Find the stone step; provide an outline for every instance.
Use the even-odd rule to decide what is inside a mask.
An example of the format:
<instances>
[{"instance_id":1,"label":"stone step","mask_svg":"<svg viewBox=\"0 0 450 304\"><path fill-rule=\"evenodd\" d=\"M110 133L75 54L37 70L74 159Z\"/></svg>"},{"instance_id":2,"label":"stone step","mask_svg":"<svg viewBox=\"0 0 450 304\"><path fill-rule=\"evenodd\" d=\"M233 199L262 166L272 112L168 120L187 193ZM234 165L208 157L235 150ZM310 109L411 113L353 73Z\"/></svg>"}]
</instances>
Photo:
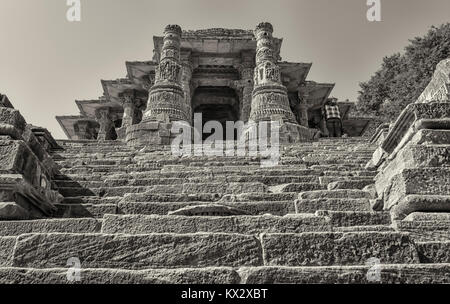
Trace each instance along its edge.
<instances>
[{"instance_id":1,"label":"stone step","mask_svg":"<svg viewBox=\"0 0 450 304\"><path fill-rule=\"evenodd\" d=\"M194 234L156 234L134 235L86 234L48 233L46 234L27 234L18 236L15 244L10 266L28 268L60 268L65 266L69 258L77 257L81 262L84 268L110 268L137 269L160 268L184 268L258 266L263 264L261 248L259 240L254 236L235 234L204 233Z\"/></svg>"},{"instance_id":2,"label":"stone step","mask_svg":"<svg viewBox=\"0 0 450 304\"><path fill-rule=\"evenodd\" d=\"M330 211L317 211L315 214L320 217L326 217L330 219L330 222L333 227L350 227L354 226L359 227L369 226L386 225L390 225L391 221L390 212L381 212L359 211Z\"/></svg>"},{"instance_id":3,"label":"stone step","mask_svg":"<svg viewBox=\"0 0 450 304\"><path fill-rule=\"evenodd\" d=\"M370 211L370 201L367 199L357 199L325 198L320 199L301 199L295 200L296 213L314 213L321 210L338 211Z\"/></svg>"},{"instance_id":4,"label":"stone step","mask_svg":"<svg viewBox=\"0 0 450 304\"><path fill-rule=\"evenodd\" d=\"M243 267L235 269L226 267L161 269L132 270L120 269L80 269L81 284L214 284L372 284L376 283L389 284L450 284L450 264L395 264L391 265L381 264L376 269L371 266L330 266L308 267ZM0 268L0 284L73 284L67 280L67 268L44 269L26 268Z\"/></svg>"},{"instance_id":5,"label":"stone step","mask_svg":"<svg viewBox=\"0 0 450 304\"><path fill-rule=\"evenodd\" d=\"M57 209L56 213L53 215L57 218L102 218L106 214L118 214L118 208L117 204L100 204L102 203L94 204L80 204L72 203L70 204L54 204Z\"/></svg>"},{"instance_id":6,"label":"stone step","mask_svg":"<svg viewBox=\"0 0 450 304\"><path fill-rule=\"evenodd\" d=\"M58 191L64 196L74 197L79 196L98 196L103 197L118 196L122 196L129 193L167 193L171 194L176 193L182 194L211 193L225 194L244 193L256 191L262 193L267 192L267 188L263 183L240 182L232 183L184 183L180 185L161 184L150 186L122 186L94 188L64 187L59 187Z\"/></svg>"},{"instance_id":7,"label":"stone step","mask_svg":"<svg viewBox=\"0 0 450 304\"><path fill-rule=\"evenodd\" d=\"M419 257L414 245L407 235L393 232L353 232L349 233L331 232L307 232L295 234L263 234L258 238L250 235L217 233L175 234L149 234L131 235L51 233L39 234L25 234L18 236L13 244L11 258L6 259L3 267L44 268L60 268L65 266L69 258L78 257L84 268L116 268L121 269L176 268L233 267L256 266L319 266L348 265L363 265L371 258L377 258L387 264L404 264L419 263Z\"/></svg>"},{"instance_id":8,"label":"stone step","mask_svg":"<svg viewBox=\"0 0 450 304\"><path fill-rule=\"evenodd\" d=\"M196 201L189 202L122 202L118 204L118 213L123 214L152 215L167 215L168 213L188 207L212 204L212 202ZM252 215L260 215L269 214L277 216L282 216L294 213L295 210L293 201L263 201L259 202L243 202L221 203L219 204L222 205L232 207Z\"/></svg>"},{"instance_id":9,"label":"stone step","mask_svg":"<svg viewBox=\"0 0 450 304\"><path fill-rule=\"evenodd\" d=\"M412 220L394 221L393 225L396 230L402 232L408 232L415 241L422 242L449 241L450 241L450 220L443 221L434 219L436 220L432 220L422 221Z\"/></svg>"},{"instance_id":10,"label":"stone step","mask_svg":"<svg viewBox=\"0 0 450 304\"><path fill-rule=\"evenodd\" d=\"M299 215L275 216L271 215L255 216L191 216L129 215L106 215L102 227L102 232L106 234L137 234L168 233L185 234L201 232L235 233L242 234L279 233L297 233L315 231L331 231L331 226L327 217L311 215Z\"/></svg>"},{"instance_id":11,"label":"stone step","mask_svg":"<svg viewBox=\"0 0 450 304\"><path fill-rule=\"evenodd\" d=\"M240 175L230 176L220 175L222 176L208 176L184 178L154 178L134 179L111 177L103 181L85 181L63 180L55 180L56 185L59 187L79 187L92 188L109 187L132 186L170 185L181 185L185 183L228 183L259 182L269 186L288 183L319 183L318 177L314 176L238 176Z\"/></svg>"},{"instance_id":12,"label":"stone step","mask_svg":"<svg viewBox=\"0 0 450 304\"><path fill-rule=\"evenodd\" d=\"M243 279L242 284L373 284L377 283L386 284L450 284L450 264L431 264L427 265L415 264L403 264L387 265L383 263L379 265L375 268L371 265L363 266L331 266L309 267L252 267L240 268L239 271Z\"/></svg>"},{"instance_id":13,"label":"stone step","mask_svg":"<svg viewBox=\"0 0 450 304\"><path fill-rule=\"evenodd\" d=\"M241 279L237 271L231 268L223 267L199 268L155 269L136 270L116 269L80 269L80 284L180 284L239 284ZM67 280L67 268L42 269L30 268L10 268L0 268L0 284L74 284Z\"/></svg>"},{"instance_id":14,"label":"stone step","mask_svg":"<svg viewBox=\"0 0 450 304\"><path fill-rule=\"evenodd\" d=\"M331 233L325 232L310 232L298 234L263 234L261 238L265 264L267 266L321 266L344 265L365 265L369 259L376 258L387 264L394 264L401 263L406 264L419 263L419 256L414 244L407 234L392 232L353 232L343 233L335 232Z\"/></svg>"},{"instance_id":15,"label":"stone step","mask_svg":"<svg viewBox=\"0 0 450 304\"><path fill-rule=\"evenodd\" d=\"M304 192L300 193L298 199L328 199L326 198L334 199L342 199L346 198L351 199L361 199L363 198L370 199L372 198L370 193L366 191L351 189L342 189L338 190L324 190Z\"/></svg>"},{"instance_id":16,"label":"stone step","mask_svg":"<svg viewBox=\"0 0 450 304\"><path fill-rule=\"evenodd\" d=\"M47 219L27 221L0 221L0 236L16 236L29 233L49 233L53 232L68 233L93 233L100 232L102 224L102 221L94 219L88 219L85 218L81 219Z\"/></svg>"}]
</instances>

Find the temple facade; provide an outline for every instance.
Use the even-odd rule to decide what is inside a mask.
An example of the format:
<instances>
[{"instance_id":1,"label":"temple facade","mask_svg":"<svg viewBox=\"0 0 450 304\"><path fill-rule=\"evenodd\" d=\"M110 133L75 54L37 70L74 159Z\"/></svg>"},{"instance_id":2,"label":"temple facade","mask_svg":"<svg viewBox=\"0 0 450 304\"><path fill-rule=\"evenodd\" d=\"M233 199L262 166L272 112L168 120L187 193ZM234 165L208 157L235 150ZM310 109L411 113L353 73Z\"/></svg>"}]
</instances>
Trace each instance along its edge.
<instances>
[{"instance_id":1,"label":"temple facade","mask_svg":"<svg viewBox=\"0 0 450 304\"><path fill-rule=\"evenodd\" d=\"M151 138L148 142L166 144L171 138L166 136L168 123L175 121L184 121L191 125L195 113L201 113L203 122L214 120L225 124L226 121L254 121L282 119L287 134L286 141L293 142L307 140L320 130L325 136L328 132L320 109L329 98L334 87L334 83L318 83L307 79L312 63L283 62L280 55L283 39L273 37L273 26L268 23L260 23L255 30L212 29L192 31L183 31L179 26L170 25L165 28L164 35L154 37L154 52L152 60L126 62L127 76L121 79L101 81L104 93L98 100L76 100L80 114L73 116L56 116L58 121L69 139L125 140L132 145L140 143L144 137ZM368 119L350 119L348 114L355 103L349 102L339 102L345 133L351 136L362 136L369 123Z\"/></svg>"}]
</instances>

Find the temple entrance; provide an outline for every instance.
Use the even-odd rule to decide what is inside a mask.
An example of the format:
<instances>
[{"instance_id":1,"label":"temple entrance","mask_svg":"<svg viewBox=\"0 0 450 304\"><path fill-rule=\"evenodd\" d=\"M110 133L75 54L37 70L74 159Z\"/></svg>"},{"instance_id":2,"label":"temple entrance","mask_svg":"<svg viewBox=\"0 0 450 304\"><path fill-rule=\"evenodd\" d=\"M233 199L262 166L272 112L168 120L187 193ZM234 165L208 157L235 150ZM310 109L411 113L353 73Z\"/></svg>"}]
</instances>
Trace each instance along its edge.
<instances>
[{"instance_id":1,"label":"temple entrance","mask_svg":"<svg viewBox=\"0 0 450 304\"><path fill-rule=\"evenodd\" d=\"M226 121L235 121L239 120L240 107L239 103L239 99L234 89L227 87L198 87L195 91L192 100L192 105L193 113L202 113L202 129L206 122L213 120L218 121L222 124L224 133L222 138L226 139ZM203 134L203 141L211 135L212 134Z\"/></svg>"}]
</instances>

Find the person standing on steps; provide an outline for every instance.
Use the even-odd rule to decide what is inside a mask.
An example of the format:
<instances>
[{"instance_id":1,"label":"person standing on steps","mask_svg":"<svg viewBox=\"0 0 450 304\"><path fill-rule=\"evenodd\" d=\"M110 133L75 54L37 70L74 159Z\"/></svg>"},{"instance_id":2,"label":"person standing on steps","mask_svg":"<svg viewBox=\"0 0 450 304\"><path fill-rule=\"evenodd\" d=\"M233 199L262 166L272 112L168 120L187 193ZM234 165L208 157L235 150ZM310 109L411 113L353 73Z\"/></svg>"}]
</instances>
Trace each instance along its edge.
<instances>
[{"instance_id":1,"label":"person standing on steps","mask_svg":"<svg viewBox=\"0 0 450 304\"><path fill-rule=\"evenodd\" d=\"M329 134L329 137L342 137L342 122L339 107L337 104L337 99L335 98L330 98L332 99L328 99L324 106L322 110L322 114L326 122L326 126L328 130Z\"/></svg>"}]
</instances>

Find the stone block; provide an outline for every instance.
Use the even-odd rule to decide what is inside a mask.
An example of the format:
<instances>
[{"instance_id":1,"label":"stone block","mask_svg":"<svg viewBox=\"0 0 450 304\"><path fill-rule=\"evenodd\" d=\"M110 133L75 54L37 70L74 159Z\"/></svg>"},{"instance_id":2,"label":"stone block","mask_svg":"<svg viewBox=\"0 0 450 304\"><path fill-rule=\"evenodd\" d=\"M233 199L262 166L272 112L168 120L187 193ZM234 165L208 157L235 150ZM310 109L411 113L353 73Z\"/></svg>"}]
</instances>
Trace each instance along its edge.
<instances>
[{"instance_id":1,"label":"stone block","mask_svg":"<svg viewBox=\"0 0 450 304\"><path fill-rule=\"evenodd\" d=\"M216 266L234 267L241 266L262 266L262 255L259 242L255 237L235 234L185 234L181 235L171 234L123 235L67 234L50 233L52 234L28 234L19 236L14 250L13 267L38 268L60 268L65 266L69 258L78 257L82 264L83 268L113 268L136 269L161 268L194 268Z\"/></svg>"},{"instance_id":2,"label":"stone block","mask_svg":"<svg viewBox=\"0 0 450 304\"><path fill-rule=\"evenodd\" d=\"M416 265L412 264L398 264L396 265L379 265L380 275L379 280L368 281L371 266L334 266L312 267L262 267L242 268L238 271L245 280L241 283L250 284L377 284L450 284L450 265L446 264L440 264L426 265L420 264Z\"/></svg>"},{"instance_id":3,"label":"stone block","mask_svg":"<svg viewBox=\"0 0 450 304\"><path fill-rule=\"evenodd\" d=\"M152 216L130 215L121 216L107 215L105 217L102 232L110 234L120 233L131 234L165 233L174 233L181 234L203 232L214 232L248 234L273 233L298 233L310 231L329 231L331 228L326 218L312 215L291 215L282 217L266 215L262 216L225 216L221 217L199 216L160 216L156 215Z\"/></svg>"},{"instance_id":4,"label":"stone block","mask_svg":"<svg viewBox=\"0 0 450 304\"><path fill-rule=\"evenodd\" d=\"M446 196L450 195L450 170L447 168L426 168L424 169L405 169L393 177L390 184L384 188L378 184L376 189L384 189L383 195L384 201L384 207L386 210L390 210L395 207L397 209L392 211L397 215L403 214L404 216L408 215L407 211L416 203L403 201L403 205L397 206L406 196L413 195L435 195L438 193L441 195ZM419 210L411 210L415 212ZM381 183L378 180L377 183ZM429 211L433 210L425 209Z\"/></svg>"},{"instance_id":5,"label":"stone block","mask_svg":"<svg viewBox=\"0 0 450 304\"><path fill-rule=\"evenodd\" d=\"M0 123L2 126L0 127L0 131L2 131L0 135L9 135L15 138L17 134L21 135L23 131L24 131L26 126L26 122L22 115L21 115L19 111L12 108L0 107ZM9 125L13 128L10 130L14 130L18 133L16 134L11 134L8 130L5 125Z\"/></svg>"},{"instance_id":6,"label":"stone block","mask_svg":"<svg viewBox=\"0 0 450 304\"><path fill-rule=\"evenodd\" d=\"M407 195L400 200L399 200L397 204L392 206L390 212L393 219L399 220L403 219L412 213L417 211L424 212L450 212L450 195Z\"/></svg>"},{"instance_id":7,"label":"stone block","mask_svg":"<svg viewBox=\"0 0 450 304\"><path fill-rule=\"evenodd\" d=\"M414 244L407 234L388 232L359 232L355 233L313 233L291 234L265 234L261 236L265 265L270 266L321 266L344 265L360 265L365 264L370 258L377 258L384 264L396 264L400 263L404 264L419 263L419 258Z\"/></svg>"}]
</instances>

